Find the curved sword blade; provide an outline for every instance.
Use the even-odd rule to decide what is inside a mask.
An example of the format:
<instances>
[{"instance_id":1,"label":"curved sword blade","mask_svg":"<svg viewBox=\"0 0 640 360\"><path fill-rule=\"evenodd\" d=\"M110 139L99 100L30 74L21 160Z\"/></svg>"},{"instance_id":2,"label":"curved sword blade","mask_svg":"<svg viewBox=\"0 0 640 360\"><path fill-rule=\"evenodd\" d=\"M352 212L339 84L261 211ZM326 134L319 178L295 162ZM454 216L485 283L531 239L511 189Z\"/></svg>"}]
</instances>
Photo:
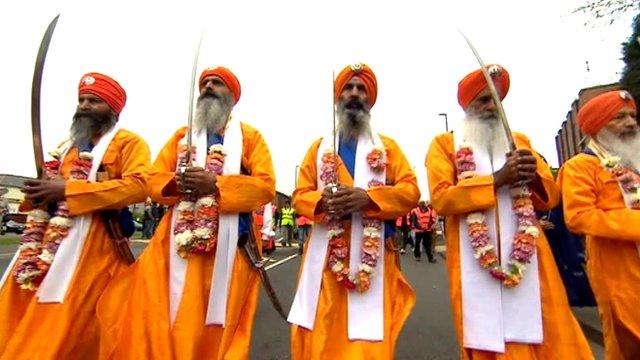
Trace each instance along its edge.
<instances>
[{"instance_id":1,"label":"curved sword blade","mask_svg":"<svg viewBox=\"0 0 640 360\"><path fill-rule=\"evenodd\" d=\"M497 108L499 117L505 130L511 152L516 149L515 142L512 135L503 106L490 74L487 70L485 65L479 54L471 42L463 32L459 31L467 43L480 65L480 67Z\"/></svg>"},{"instance_id":2,"label":"curved sword blade","mask_svg":"<svg viewBox=\"0 0 640 360\"><path fill-rule=\"evenodd\" d=\"M187 145L186 162L187 166L190 166L191 162L192 133L193 125L193 109L194 95L196 86L197 68L200 49L204 33L202 32L200 35L194 54L189 95L189 103L187 139Z\"/></svg>"},{"instance_id":3,"label":"curved sword blade","mask_svg":"<svg viewBox=\"0 0 640 360\"><path fill-rule=\"evenodd\" d=\"M41 132L41 113L40 108L42 78L45 60L52 37L60 15L59 13L49 24L42 39L37 55L35 65L32 84L31 105L32 142L33 146L37 177L41 178L43 169L44 161Z\"/></svg>"}]
</instances>

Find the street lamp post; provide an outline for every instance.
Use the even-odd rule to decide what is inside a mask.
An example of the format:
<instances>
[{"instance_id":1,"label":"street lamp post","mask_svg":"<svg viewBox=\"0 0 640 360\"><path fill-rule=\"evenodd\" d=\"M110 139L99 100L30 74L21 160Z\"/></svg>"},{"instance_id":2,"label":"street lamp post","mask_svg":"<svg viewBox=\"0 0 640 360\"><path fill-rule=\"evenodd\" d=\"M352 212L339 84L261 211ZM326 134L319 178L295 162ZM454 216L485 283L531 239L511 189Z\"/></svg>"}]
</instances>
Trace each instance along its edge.
<instances>
[{"instance_id":1,"label":"street lamp post","mask_svg":"<svg viewBox=\"0 0 640 360\"><path fill-rule=\"evenodd\" d=\"M437 115L442 116L443 116L445 120L445 124L446 132L449 132L448 125L448 121L447 114L445 113L440 113Z\"/></svg>"}]
</instances>

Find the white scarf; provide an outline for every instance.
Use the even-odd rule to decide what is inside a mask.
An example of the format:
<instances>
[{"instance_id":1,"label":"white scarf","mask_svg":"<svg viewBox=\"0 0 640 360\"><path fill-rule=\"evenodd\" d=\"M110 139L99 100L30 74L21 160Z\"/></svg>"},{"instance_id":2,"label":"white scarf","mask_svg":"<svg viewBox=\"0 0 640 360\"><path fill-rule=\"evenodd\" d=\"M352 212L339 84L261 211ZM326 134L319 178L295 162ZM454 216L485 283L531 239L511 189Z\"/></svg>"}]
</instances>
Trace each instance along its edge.
<instances>
[{"instance_id":1,"label":"white scarf","mask_svg":"<svg viewBox=\"0 0 640 360\"><path fill-rule=\"evenodd\" d=\"M465 219L467 215L462 215L459 222L462 301L463 333L463 347L468 348L504 353L505 349L505 342L513 342L539 344L543 341L540 289L537 254L533 255L521 283L514 288L507 288L491 276L488 270L483 269L475 257L468 233L468 225ZM504 186L497 190L497 202L499 210L500 230L500 255L501 264L507 264L510 259L513 237L517 229L517 219L512 207L512 201L508 187ZM476 171L480 176L493 173L490 156L484 149L473 148ZM497 249L495 207L484 211L492 245ZM505 164L506 157L501 154L493 157L493 169L498 170ZM456 138L454 143L461 144L463 139Z\"/></svg>"},{"instance_id":2,"label":"white scarf","mask_svg":"<svg viewBox=\"0 0 640 360\"><path fill-rule=\"evenodd\" d=\"M288 318L289 322L308 329L313 330L315 321L322 277L326 264L328 245L327 228L325 224L314 223L313 228L295 297ZM354 340L382 341L384 336L384 286L384 240L382 243L376 268L371 280L371 288L363 294L353 291L348 291L348 339ZM379 136L375 134L372 139L367 136L359 136L355 159L354 187L367 188L370 180L375 179L383 183L385 182L385 172L373 173L367 163L366 157L375 147L384 148ZM351 217L351 228L349 266L352 273L359 268L363 233L362 213L353 213ZM317 152L317 177L318 191L322 191L326 185L320 179L320 170L322 163L322 154L332 147L332 135L323 138ZM384 223L380 233L384 235Z\"/></svg>"},{"instance_id":3,"label":"white scarf","mask_svg":"<svg viewBox=\"0 0 640 360\"><path fill-rule=\"evenodd\" d=\"M215 256L215 260L205 322L206 325L218 325L225 326L226 312L228 295L238 241L238 213L232 214L220 214L218 234ZM174 231L175 221L177 214L177 206L174 206L171 220L170 245L169 253L170 259L169 269L170 283L169 295L170 299L170 318L172 326L175 321L182 297L185 283L188 259L184 259L177 254L175 243ZM224 148L226 152L223 168L223 175L235 175L240 173L243 141L240 121L229 122L224 135ZM196 148L196 163L204 167L208 151L207 140L207 131L193 132L193 137Z\"/></svg>"},{"instance_id":4,"label":"white scarf","mask_svg":"<svg viewBox=\"0 0 640 360\"><path fill-rule=\"evenodd\" d=\"M91 227L93 213L81 215L72 217L73 224L69 230L67 237L62 241L55 255L52 263L36 294L39 303L62 303L72 280L75 274L77 265L82 254L86 238ZM102 136L92 151L93 159L92 165L87 180L90 182L95 182L97 172L108 147L119 129L118 123L108 132ZM63 153L61 159L64 159L70 147L67 142L67 146Z\"/></svg>"}]
</instances>

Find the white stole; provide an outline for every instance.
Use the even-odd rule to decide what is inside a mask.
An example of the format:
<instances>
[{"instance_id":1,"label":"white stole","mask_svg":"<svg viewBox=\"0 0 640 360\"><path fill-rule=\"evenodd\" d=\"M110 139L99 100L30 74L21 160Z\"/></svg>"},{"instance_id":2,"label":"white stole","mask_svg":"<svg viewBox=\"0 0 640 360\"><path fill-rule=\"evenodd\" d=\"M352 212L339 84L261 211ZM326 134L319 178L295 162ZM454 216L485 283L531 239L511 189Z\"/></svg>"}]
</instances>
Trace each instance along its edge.
<instances>
[{"instance_id":1,"label":"white stole","mask_svg":"<svg viewBox=\"0 0 640 360\"><path fill-rule=\"evenodd\" d=\"M327 228L325 224L314 223L305 260L302 266L302 271L293 303L288 318L289 322L313 331L316 315L319 295L323 272L326 267L326 260L328 248ZM370 289L364 293L353 291L348 291L348 339L354 340L382 341L384 336L384 245L384 239L381 239L380 252L375 270L372 276ZM375 134L372 139L367 136L361 136L358 141L355 159L354 187L367 189L369 181L375 179L383 183L385 182L385 172L374 173L367 164L366 157L375 147L384 148L379 136ZM352 274L357 273L360 265L363 230L361 213L353 213L351 217L351 223L349 267ZM324 152L332 147L332 135L323 138L317 152L317 179L318 191L322 191L326 185L320 179L321 158ZM384 222L381 231L381 238L384 238Z\"/></svg>"},{"instance_id":2,"label":"white stole","mask_svg":"<svg viewBox=\"0 0 640 360\"><path fill-rule=\"evenodd\" d=\"M530 263L526 265L524 276L520 284L513 288L507 288L491 276L488 270L483 269L474 257L474 251L471 244L465 215L461 215L459 224L463 330L463 347L468 348L504 353L505 349L505 342L513 342L539 344L543 342L543 333L537 252L532 257ZM503 266L507 266L512 248L512 242L517 229L517 219L512 207L512 200L507 185L497 190L497 203L499 211L500 239L501 243L499 257ZM487 152L474 147L473 151L476 164L476 172L480 175L492 174L491 158ZM496 217L495 208L484 210L491 243L497 252L496 225ZM506 158L503 154L495 154L493 160L493 169L498 170L504 165ZM456 152L462 139L456 137L454 147Z\"/></svg>"},{"instance_id":3,"label":"white stole","mask_svg":"<svg viewBox=\"0 0 640 360\"><path fill-rule=\"evenodd\" d=\"M75 273L77 265L81 256L86 238L91 226L93 213L70 217L73 223L66 238L61 243L55 255L52 263L36 294L39 303L62 303ZM120 128L117 124L108 132L102 136L91 152L93 156L92 165L87 180L90 182L95 182L97 172L100 166L105 153L109 145ZM66 150L61 158L62 160L66 155Z\"/></svg>"},{"instance_id":4,"label":"white stole","mask_svg":"<svg viewBox=\"0 0 640 360\"><path fill-rule=\"evenodd\" d=\"M239 222L238 213L232 214L220 214L218 234L215 256L215 260L205 322L206 325L218 325L225 326L227 301L237 246L238 238L238 226ZM172 213L171 224L169 256L170 257L169 272L170 281L169 292L170 306L169 306L171 325L175 322L183 293L188 262L177 254L175 243L174 229L178 206L174 206ZM223 175L235 175L240 173L243 141L240 121L230 121L224 135L224 148L226 154L223 166ZM198 132L193 131L193 137L196 148L196 157L195 162L203 167L208 153L207 134L205 130Z\"/></svg>"}]
</instances>

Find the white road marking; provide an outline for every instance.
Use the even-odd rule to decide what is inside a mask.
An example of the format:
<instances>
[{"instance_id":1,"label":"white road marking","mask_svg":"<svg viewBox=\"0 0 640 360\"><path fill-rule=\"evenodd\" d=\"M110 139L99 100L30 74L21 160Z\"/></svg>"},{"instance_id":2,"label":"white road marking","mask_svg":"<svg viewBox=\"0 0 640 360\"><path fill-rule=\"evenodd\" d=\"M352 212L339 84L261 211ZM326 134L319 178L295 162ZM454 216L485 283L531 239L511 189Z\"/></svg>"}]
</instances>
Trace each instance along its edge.
<instances>
[{"instance_id":1,"label":"white road marking","mask_svg":"<svg viewBox=\"0 0 640 360\"><path fill-rule=\"evenodd\" d=\"M300 255L296 254L294 254L281 260L269 265L265 267L265 270L268 270L284 263Z\"/></svg>"}]
</instances>

